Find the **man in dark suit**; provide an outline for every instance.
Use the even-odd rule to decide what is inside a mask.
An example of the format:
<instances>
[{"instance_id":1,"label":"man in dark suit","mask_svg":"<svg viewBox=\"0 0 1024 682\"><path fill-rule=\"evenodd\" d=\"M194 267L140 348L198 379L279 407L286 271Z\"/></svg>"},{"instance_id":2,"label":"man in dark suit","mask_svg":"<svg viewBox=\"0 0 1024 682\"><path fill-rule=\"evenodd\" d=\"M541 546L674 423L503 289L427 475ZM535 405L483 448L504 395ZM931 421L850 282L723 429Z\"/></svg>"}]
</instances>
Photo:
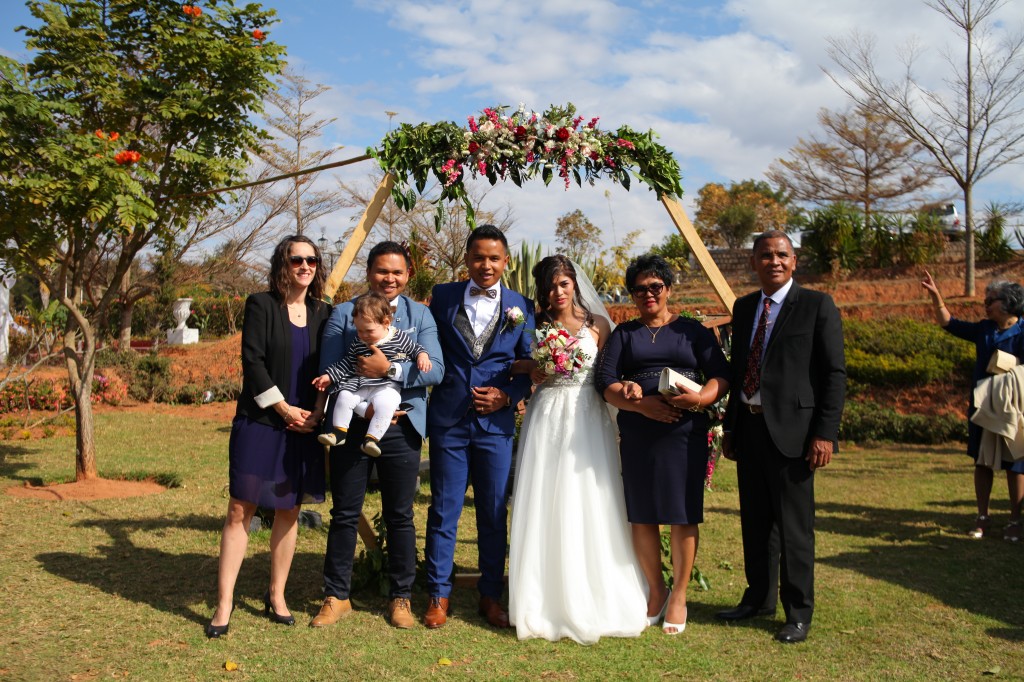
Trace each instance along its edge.
<instances>
[{"instance_id":1,"label":"man in dark suit","mask_svg":"<svg viewBox=\"0 0 1024 682\"><path fill-rule=\"evenodd\" d=\"M747 588L738 607L718 613L720 619L735 621L766 614L763 605L772 603L768 592L774 588L772 534L775 527L781 556L779 596L785 610L786 624L774 637L783 644L805 641L813 615L814 523L814 470L828 465L835 450L844 401L846 377L842 327L838 310L829 295L800 287L792 278L797 260L790 238L782 231L769 231L755 238L751 265L762 287L734 303L731 393L725 419L724 455L736 460Z\"/></svg>"},{"instance_id":2,"label":"man in dark suit","mask_svg":"<svg viewBox=\"0 0 1024 682\"><path fill-rule=\"evenodd\" d=\"M513 361L530 356L530 331L534 326L532 303L516 292L501 286L500 280L508 261L508 244L503 232L488 224L475 229L468 238L465 262L471 281L442 284L433 288L430 310L436 322L446 370L442 382L433 389L427 413L429 440L431 503L428 513L425 554L428 588L431 599L423 622L429 628L443 627L448 615L457 529L468 481L472 481L477 523L479 568L479 611L494 627L509 627L508 615L498 602L503 591L507 538L506 488L511 464L516 405L529 393L531 383L527 374L510 375Z\"/></svg>"}]
</instances>

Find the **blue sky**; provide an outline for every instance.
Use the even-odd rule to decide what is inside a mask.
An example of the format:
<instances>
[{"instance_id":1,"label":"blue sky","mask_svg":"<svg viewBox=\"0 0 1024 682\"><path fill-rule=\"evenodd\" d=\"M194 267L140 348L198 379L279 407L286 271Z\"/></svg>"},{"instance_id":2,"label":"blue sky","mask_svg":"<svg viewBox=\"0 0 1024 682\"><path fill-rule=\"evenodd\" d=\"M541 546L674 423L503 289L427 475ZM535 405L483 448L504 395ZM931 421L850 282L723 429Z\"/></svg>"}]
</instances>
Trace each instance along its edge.
<instances>
[{"instance_id":1,"label":"blue sky","mask_svg":"<svg viewBox=\"0 0 1024 682\"><path fill-rule=\"evenodd\" d=\"M512 4L483 0L348 0L269 0L263 4L277 9L280 22L270 29L270 38L287 46L290 63L308 78L333 88L317 101L320 115L338 118L323 140L324 145L345 145L337 159L361 154L366 146L376 145L390 127L385 111L397 112L393 122L460 121L489 105L521 103L538 111L571 100L585 117L600 116L603 129L625 124L658 132L683 169L684 204L692 216L690 200L704 183L762 178L772 160L785 155L798 139L815 131L818 108L843 109L846 97L821 69L829 66L825 40L858 30L876 35L884 62L897 70L896 48L912 38L925 50L921 73L942 88L942 48L955 42L947 24L920 0L727 0L722 2L678 0L518 0ZM501 185L487 196L492 207L510 204L517 220L509 240L553 244L555 218L579 207L601 229L606 243L632 229L644 230L640 247L659 242L674 229L663 208L641 184L629 192L609 182L590 188L545 187L539 181L522 189ZM1 0L0 52L20 59L27 56L15 26L33 21L20 0ZM1002 170L978 186L977 200L1024 200L1024 176L1019 165ZM998 14L1012 28L1024 24L1024 2L1008 2ZM330 216L320 226L333 241L350 223L350 214ZM368 164L347 168L335 177L353 180L373 170ZM954 193L948 184L939 191Z\"/></svg>"}]
</instances>

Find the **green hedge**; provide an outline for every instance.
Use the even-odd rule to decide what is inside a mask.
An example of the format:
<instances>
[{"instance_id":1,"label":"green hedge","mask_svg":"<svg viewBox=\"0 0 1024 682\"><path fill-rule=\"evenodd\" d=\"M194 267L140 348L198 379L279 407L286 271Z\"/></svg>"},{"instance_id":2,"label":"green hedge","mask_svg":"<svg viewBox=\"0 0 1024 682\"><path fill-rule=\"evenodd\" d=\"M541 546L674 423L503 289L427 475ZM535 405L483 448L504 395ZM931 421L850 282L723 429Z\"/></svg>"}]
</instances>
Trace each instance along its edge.
<instances>
[{"instance_id":1,"label":"green hedge","mask_svg":"<svg viewBox=\"0 0 1024 682\"><path fill-rule=\"evenodd\" d=\"M245 297L234 295L218 295L192 294L191 314L186 323L188 327L199 329L203 339L224 337L241 331ZM133 305L132 318L133 338L164 339L167 330L176 326L171 311L171 303L161 301L154 297L148 297L140 300ZM109 338L116 339L120 320L121 304L114 304L111 311L107 333Z\"/></svg>"},{"instance_id":2,"label":"green hedge","mask_svg":"<svg viewBox=\"0 0 1024 682\"><path fill-rule=\"evenodd\" d=\"M870 396L872 387L912 388L939 382L963 393L965 403L967 399L966 388L969 384L975 357L975 345L952 336L933 323L926 323L904 318L889 318L882 320L844 320L844 335L850 395ZM889 441L902 443L937 444L952 441L965 441L967 437L967 422L961 415L898 414L894 409L871 402L858 402L847 400L840 432L841 439L855 441Z\"/></svg>"},{"instance_id":3,"label":"green hedge","mask_svg":"<svg viewBox=\"0 0 1024 682\"><path fill-rule=\"evenodd\" d=\"M969 379L975 360L974 346L946 332L933 323L929 324L903 318L892 318L883 320L844 320L844 338L846 349L847 371L850 381L858 384L901 387L921 386L937 381L964 383Z\"/></svg>"},{"instance_id":4,"label":"green hedge","mask_svg":"<svg viewBox=\"0 0 1024 682\"><path fill-rule=\"evenodd\" d=\"M967 422L963 417L952 415L939 416L915 414L901 415L891 408L872 403L861 403L848 401L845 406L839 435L840 439L857 442L872 441L890 441L894 442L933 445L953 441L967 441Z\"/></svg>"}]
</instances>

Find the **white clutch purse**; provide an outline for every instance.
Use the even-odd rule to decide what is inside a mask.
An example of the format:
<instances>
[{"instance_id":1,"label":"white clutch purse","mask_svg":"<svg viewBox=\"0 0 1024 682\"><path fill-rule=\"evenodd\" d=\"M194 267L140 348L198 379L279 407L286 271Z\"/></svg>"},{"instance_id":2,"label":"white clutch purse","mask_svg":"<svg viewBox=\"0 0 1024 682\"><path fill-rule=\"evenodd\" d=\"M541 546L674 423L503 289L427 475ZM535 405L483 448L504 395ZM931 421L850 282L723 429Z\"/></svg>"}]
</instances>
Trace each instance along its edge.
<instances>
[{"instance_id":1,"label":"white clutch purse","mask_svg":"<svg viewBox=\"0 0 1024 682\"><path fill-rule=\"evenodd\" d=\"M693 391L700 391L703 385L667 367L662 370L659 381L659 392L664 395L678 395L681 393L675 385L678 383Z\"/></svg>"}]
</instances>

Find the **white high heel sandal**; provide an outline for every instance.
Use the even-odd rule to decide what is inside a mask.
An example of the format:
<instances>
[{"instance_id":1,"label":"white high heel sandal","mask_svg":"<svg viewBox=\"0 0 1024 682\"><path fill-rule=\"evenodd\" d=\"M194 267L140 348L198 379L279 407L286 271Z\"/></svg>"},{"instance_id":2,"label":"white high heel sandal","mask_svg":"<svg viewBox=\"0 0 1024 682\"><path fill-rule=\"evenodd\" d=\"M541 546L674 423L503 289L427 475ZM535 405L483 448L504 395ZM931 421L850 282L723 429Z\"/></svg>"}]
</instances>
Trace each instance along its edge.
<instances>
[{"instance_id":1,"label":"white high heel sandal","mask_svg":"<svg viewBox=\"0 0 1024 682\"><path fill-rule=\"evenodd\" d=\"M683 621L681 624L671 623L665 619L662 624L662 630L664 634L671 636L678 635L685 631L686 625L686 615ZM686 614L688 617L688 609Z\"/></svg>"},{"instance_id":2,"label":"white high heel sandal","mask_svg":"<svg viewBox=\"0 0 1024 682\"><path fill-rule=\"evenodd\" d=\"M647 617L648 626L657 626L662 620L666 612L671 594L671 590L669 590L668 594L658 614Z\"/></svg>"}]
</instances>

